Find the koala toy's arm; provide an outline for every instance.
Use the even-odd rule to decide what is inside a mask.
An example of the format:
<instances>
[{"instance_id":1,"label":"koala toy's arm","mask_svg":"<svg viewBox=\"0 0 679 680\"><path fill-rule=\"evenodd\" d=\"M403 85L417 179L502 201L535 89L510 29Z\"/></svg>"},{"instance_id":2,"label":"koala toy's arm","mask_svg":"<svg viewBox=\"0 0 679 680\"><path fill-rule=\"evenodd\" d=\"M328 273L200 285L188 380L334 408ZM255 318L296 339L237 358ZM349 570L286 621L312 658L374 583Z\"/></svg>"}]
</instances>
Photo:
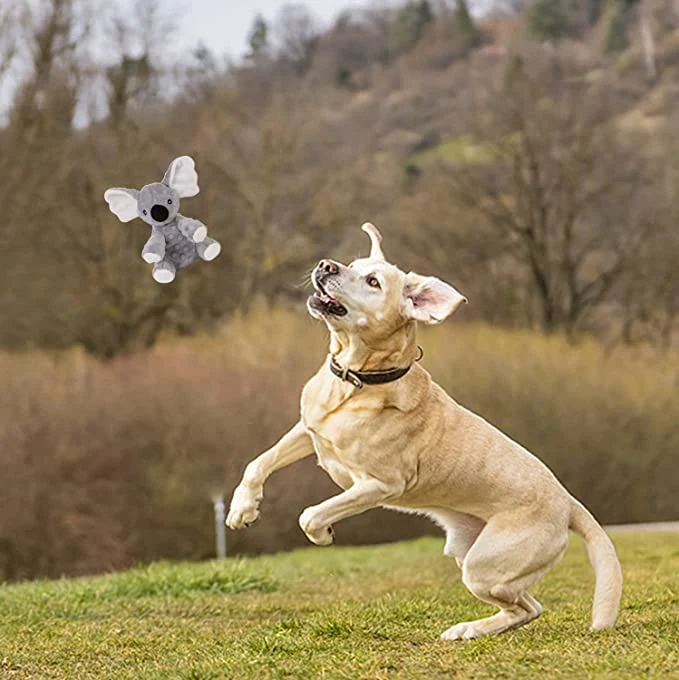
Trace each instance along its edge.
<instances>
[{"instance_id":1,"label":"koala toy's arm","mask_svg":"<svg viewBox=\"0 0 679 680\"><path fill-rule=\"evenodd\" d=\"M177 225L181 233L192 242L197 243L204 241L207 235L207 227L198 220L180 215L177 215Z\"/></svg>"},{"instance_id":2,"label":"koala toy's arm","mask_svg":"<svg viewBox=\"0 0 679 680\"><path fill-rule=\"evenodd\" d=\"M142 258L148 263L157 263L164 259L166 244L164 234L159 230L153 229L152 233L145 245L142 251Z\"/></svg>"}]
</instances>

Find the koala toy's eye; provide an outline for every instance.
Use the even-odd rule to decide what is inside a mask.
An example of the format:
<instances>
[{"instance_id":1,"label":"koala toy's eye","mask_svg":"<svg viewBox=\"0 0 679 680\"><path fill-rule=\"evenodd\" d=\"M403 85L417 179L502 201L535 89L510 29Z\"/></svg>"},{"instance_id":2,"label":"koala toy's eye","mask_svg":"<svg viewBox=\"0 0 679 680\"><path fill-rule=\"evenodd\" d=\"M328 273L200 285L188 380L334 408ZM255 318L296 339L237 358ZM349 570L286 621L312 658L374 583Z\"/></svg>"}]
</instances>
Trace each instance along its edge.
<instances>
[{"instance_id":1,"label":"koala toy's eye","mask_svg":"<svg viewBox=\"0 0 679 680\"><path fill-rule=\"evenodd\" d=\"M143 215L147 215L147 210L145 209L141 212L143 212Z\"/></svg>"},{"instance_id":2,"label":"koala toy's eye","mask_svg":"<svg viewBox=\"0 0 679 680\"><path fill-rule=\"evenodd\" d=\"M367 277L367 282L370 287L375 288L379 288L381 287L379 282L376 277L372 276L368 276L370 277Z\"/></svg>"},{"instance_id":3,"label":"koala toy's eye","mask_svg":"<svg viewBox=\"0 0 679 680\"><path fill-rule=\"evenodd\" d=\"M167 205L171 205L172 203L172 199L168 199L167 203L169 204Z\"/></svg>"}]
</instances>

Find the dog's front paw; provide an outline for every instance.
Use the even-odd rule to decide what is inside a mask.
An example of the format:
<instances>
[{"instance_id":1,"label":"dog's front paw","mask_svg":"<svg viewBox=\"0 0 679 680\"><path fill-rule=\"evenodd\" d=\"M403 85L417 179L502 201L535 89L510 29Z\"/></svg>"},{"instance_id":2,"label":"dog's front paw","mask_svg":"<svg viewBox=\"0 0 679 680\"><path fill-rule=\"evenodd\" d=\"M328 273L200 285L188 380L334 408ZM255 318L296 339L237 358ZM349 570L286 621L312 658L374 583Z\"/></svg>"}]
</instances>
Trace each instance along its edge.
<instances>
[{"instance_id":1,"label":"dog's front paw","mask_svg":"<svg viewBox=\"0 0 679 680\"><path fill-rule=\"evenodd\" d=\"M257 520L260 514L259 509L259 499L249 490L239 486L235 491L226 521L226 525L232 529L238 529L247 527Z\"/></svg>"},{"instance_id":2,"label":"dog's front paw","mask_svg":"<svg viewBox=\"0 0 679 680\"><path fill-rule=\"evenodd\" d=\"M315 509L311 507L303 511L299 518L299 525L311 542L317 545L322 546L332 545L334 539L334 531L332 526L323 525L318 523L315 516Z\"/></svg>"}]
</instances>

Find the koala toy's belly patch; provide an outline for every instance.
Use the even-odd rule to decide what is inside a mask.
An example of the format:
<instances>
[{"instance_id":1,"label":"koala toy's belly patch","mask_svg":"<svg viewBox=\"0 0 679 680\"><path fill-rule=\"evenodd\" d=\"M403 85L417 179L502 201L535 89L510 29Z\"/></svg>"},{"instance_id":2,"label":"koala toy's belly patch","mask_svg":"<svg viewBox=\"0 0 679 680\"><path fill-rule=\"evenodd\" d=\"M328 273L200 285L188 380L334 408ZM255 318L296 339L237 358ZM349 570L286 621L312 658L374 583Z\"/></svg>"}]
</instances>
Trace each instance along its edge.
<instances>
[{"instance_id":1,"label":"koala toy's belly patch","mask_svg":"<svg viewBox=\"0 0 679 680\"><path fill-rule=\"evenodd\" d=\"M197 254L196 249L196 244L191 241L182 234L174 222L162 228L166 243L166 257L169 257L178 269L190 265L195 259Z\"/></svg>"}]
</instances>

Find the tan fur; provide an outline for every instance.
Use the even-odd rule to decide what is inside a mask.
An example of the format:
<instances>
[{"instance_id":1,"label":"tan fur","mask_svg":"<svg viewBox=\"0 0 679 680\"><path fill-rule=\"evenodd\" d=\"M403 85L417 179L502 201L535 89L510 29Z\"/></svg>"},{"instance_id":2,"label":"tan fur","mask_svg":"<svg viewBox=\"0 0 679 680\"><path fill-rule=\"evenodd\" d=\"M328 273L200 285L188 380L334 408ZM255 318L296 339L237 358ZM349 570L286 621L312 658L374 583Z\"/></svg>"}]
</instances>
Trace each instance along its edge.
<instances>
[{"instance_id":1,"label":"tan fur","mask_svg":"<svg viewBox=\"0 0 679 680\"><path fill-rule=\"evenodd\" d=\"M538 617L543 608L527 591L561 559L567 546L569 527L584 537L596 575L596 584L592 629L613 627L622 589L622 575L612 542L587 510L571 496L541 461L479 416L458 405L417 362L416 322L437 323L449 315L465 300L456 290L437 279L404 273L384 260L379 232L371 225L364 226L372 241L371 256L347 266L324 260L313 275L320 278L322 265L337 272L323 280L323 289L348 309L347 315L339 317L321 313L310 303L311 314L326 321L331 335L330 351L343 367L361 371L413 365L405 377L387 384L357 388L333 375L325 363L302 390L300 421L279 442L248 465L242 481L235 491L226 523L232 528L244 527L258 518L264 482L273 471L315 452L321 465L344 492L302 512L298 523L311 541L322 546L333 542L333 525L341 520L379 506L428 515L446 530L445 554L455 557L462 570L462 581L476 597L501 609L494 616L453 626L442 634L442 639L467 639L514 629ZM378 278L379 288L367 284L370 277Z\"/></svg>"}]
</instances>

